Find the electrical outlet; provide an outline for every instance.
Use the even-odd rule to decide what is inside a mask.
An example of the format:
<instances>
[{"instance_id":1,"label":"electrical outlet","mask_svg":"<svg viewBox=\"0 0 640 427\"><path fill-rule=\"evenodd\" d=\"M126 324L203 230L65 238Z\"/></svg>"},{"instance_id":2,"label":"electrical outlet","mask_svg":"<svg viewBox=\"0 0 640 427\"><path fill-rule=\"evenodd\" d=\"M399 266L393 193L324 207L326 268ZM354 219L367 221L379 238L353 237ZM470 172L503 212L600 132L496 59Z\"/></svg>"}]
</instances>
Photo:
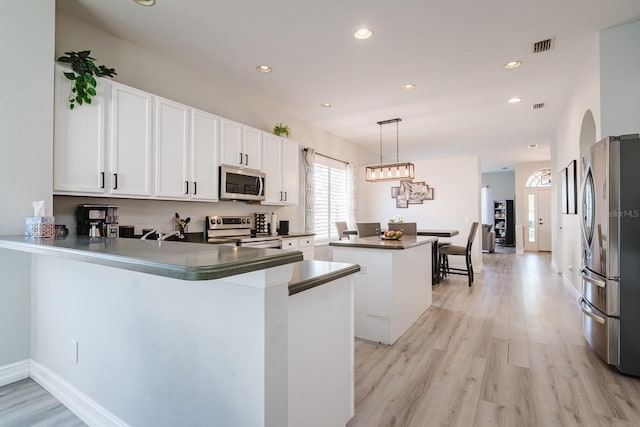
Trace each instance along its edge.
<instances>
[{"instance_id":1,"label":"electrical outlet","mask_svg":"<svg viewBox=\"0 0 640 427\"><path fill-rule=\"evenodd\" d=\"M78 363L79 344L77 340L76 339L72 339L71 344L71 357L73 362Z\"/></svg>"}]
</instances>

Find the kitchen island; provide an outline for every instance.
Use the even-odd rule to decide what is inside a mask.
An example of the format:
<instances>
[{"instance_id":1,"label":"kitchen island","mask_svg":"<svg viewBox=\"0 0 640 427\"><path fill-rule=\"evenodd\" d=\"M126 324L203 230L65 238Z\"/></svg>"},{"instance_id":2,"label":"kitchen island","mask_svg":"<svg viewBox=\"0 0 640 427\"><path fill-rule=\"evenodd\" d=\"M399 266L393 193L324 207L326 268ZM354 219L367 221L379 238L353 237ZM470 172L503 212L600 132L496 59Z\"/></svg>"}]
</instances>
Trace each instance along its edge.
<instances>
[{"instance_id":1,"label":"kitchen island","mask_svg":"<svg viewBox=\"0 0 640 427\"><path fill-rule=\"evenodd\" d=\"M31 284L31 359L24 361L27 373L90 425L227 425L286 426L291 415L291 398L306 392L305 387L317 387L297 378L302 368L291 369L287 360L304 360L310 356L305 345L295 343L302 332L288 330L299 323L318 328L329 336L322 338L336 347L342 362L331 375L332 380L341 379L339 394L328 386L334 396L340 395L344 422L353 414L352 385L353 350L352 333L346 324L339 337L332 336L335 324L325 329L308 319L298 322L296 316L312 309L317 313L337 309L342 319L352 317L351 276L359 266L323 262L299 267L304 272L295 276L296 264L303 258L299 252L200 244L80 237L61 240L0 237L0 257L5 250L20 253L29 259L31 272L24 282ZM314 293L328 293L332 298L317 301L300 298L291 306L289 299Z\"/></svg>"},{"instance_id":2,"label":"kitchen island","mask_svg":"<svg viewBox=\"0 0 640 427\"><path fill-rule=\"evenodd\" d=\"M332 260L342 262L360 264L361 272L354 276L354 301L355 333L356 337L391 345L405 332L432 303L431 287L432 283L431 265L432 261L432 245L437 242L437 238L405 235L399 240L386 240L376 236L329 242L332 249Z\"/></svg>"}]
</instances>

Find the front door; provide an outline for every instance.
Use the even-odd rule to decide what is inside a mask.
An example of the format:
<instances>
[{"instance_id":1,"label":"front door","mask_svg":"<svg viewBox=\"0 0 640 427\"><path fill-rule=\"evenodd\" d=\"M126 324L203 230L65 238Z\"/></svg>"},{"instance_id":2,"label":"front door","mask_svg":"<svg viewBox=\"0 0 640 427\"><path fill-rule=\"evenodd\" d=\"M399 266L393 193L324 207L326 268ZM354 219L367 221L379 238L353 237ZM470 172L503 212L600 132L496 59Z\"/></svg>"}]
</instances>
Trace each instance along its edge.
<instances>
[{"instance_id":1,"label":"front door","mask_svg":"<svg viewBox=\"0 0 640 427\"><path fill-rule=\"evenodd\" d=\"M550 191L549 189L543 189L537 191L538 210L538 251L551 251L551 214Z\"/></svg>"},{"instance_id":2,"label":"front door","mask_svg":"<svg viewBox=\"0 0 640 427\"><path fill-rule=\"evenodd\" d=\"M551 226L550 189L546 188L531 188L528 192L526 202L527 227L524 245L525 250L532 251L551 251Z\"/></svg>"}]
</instances>

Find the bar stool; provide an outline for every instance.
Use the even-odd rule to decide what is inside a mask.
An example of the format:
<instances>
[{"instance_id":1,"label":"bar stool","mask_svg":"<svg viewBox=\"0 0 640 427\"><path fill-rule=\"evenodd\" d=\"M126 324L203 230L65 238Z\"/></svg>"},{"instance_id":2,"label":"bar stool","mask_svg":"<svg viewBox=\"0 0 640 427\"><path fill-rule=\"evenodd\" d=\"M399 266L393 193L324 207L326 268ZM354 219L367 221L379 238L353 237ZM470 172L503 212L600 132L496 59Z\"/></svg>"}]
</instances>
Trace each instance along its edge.
<instances>
[{"instance_id":1,"label":"bar stool","mask_svg":"<svg viewBox=\"0 0 640 427\"><path fill-rule=\"evenodd\" d=\"M471 227L466 247L464 246L460 246L450 245L442 247L440 251L442 257L441 264L441 268L445 277L448 274L455 274L466 275L468 278L469 287L471 287L474 279L472 262L471 257L471 250L478 226L478 222L474 222ZM450 255L465 256L466 265L466 269L450 267L448 257Z\"/></svg>"}]
</instances>

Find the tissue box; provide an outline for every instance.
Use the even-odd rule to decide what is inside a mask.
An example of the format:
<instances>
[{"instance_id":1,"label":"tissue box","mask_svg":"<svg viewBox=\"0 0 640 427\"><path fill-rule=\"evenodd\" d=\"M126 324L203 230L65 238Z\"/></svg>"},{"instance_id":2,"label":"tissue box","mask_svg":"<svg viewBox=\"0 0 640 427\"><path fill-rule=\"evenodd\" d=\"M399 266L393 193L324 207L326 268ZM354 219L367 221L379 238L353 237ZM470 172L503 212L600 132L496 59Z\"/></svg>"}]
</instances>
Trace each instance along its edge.
<instances>
[{"instance_id":1,"label":"tissue box","mask_svg":"<svg viewBox=\"0 0 640 427\"><path fill-rule=\"evenodd\" d=\"M55 217L44 217L25 217L24 230L25 236L30 236L36 238L53 238L55 234Z\"/></svg>"}]
</instances>

